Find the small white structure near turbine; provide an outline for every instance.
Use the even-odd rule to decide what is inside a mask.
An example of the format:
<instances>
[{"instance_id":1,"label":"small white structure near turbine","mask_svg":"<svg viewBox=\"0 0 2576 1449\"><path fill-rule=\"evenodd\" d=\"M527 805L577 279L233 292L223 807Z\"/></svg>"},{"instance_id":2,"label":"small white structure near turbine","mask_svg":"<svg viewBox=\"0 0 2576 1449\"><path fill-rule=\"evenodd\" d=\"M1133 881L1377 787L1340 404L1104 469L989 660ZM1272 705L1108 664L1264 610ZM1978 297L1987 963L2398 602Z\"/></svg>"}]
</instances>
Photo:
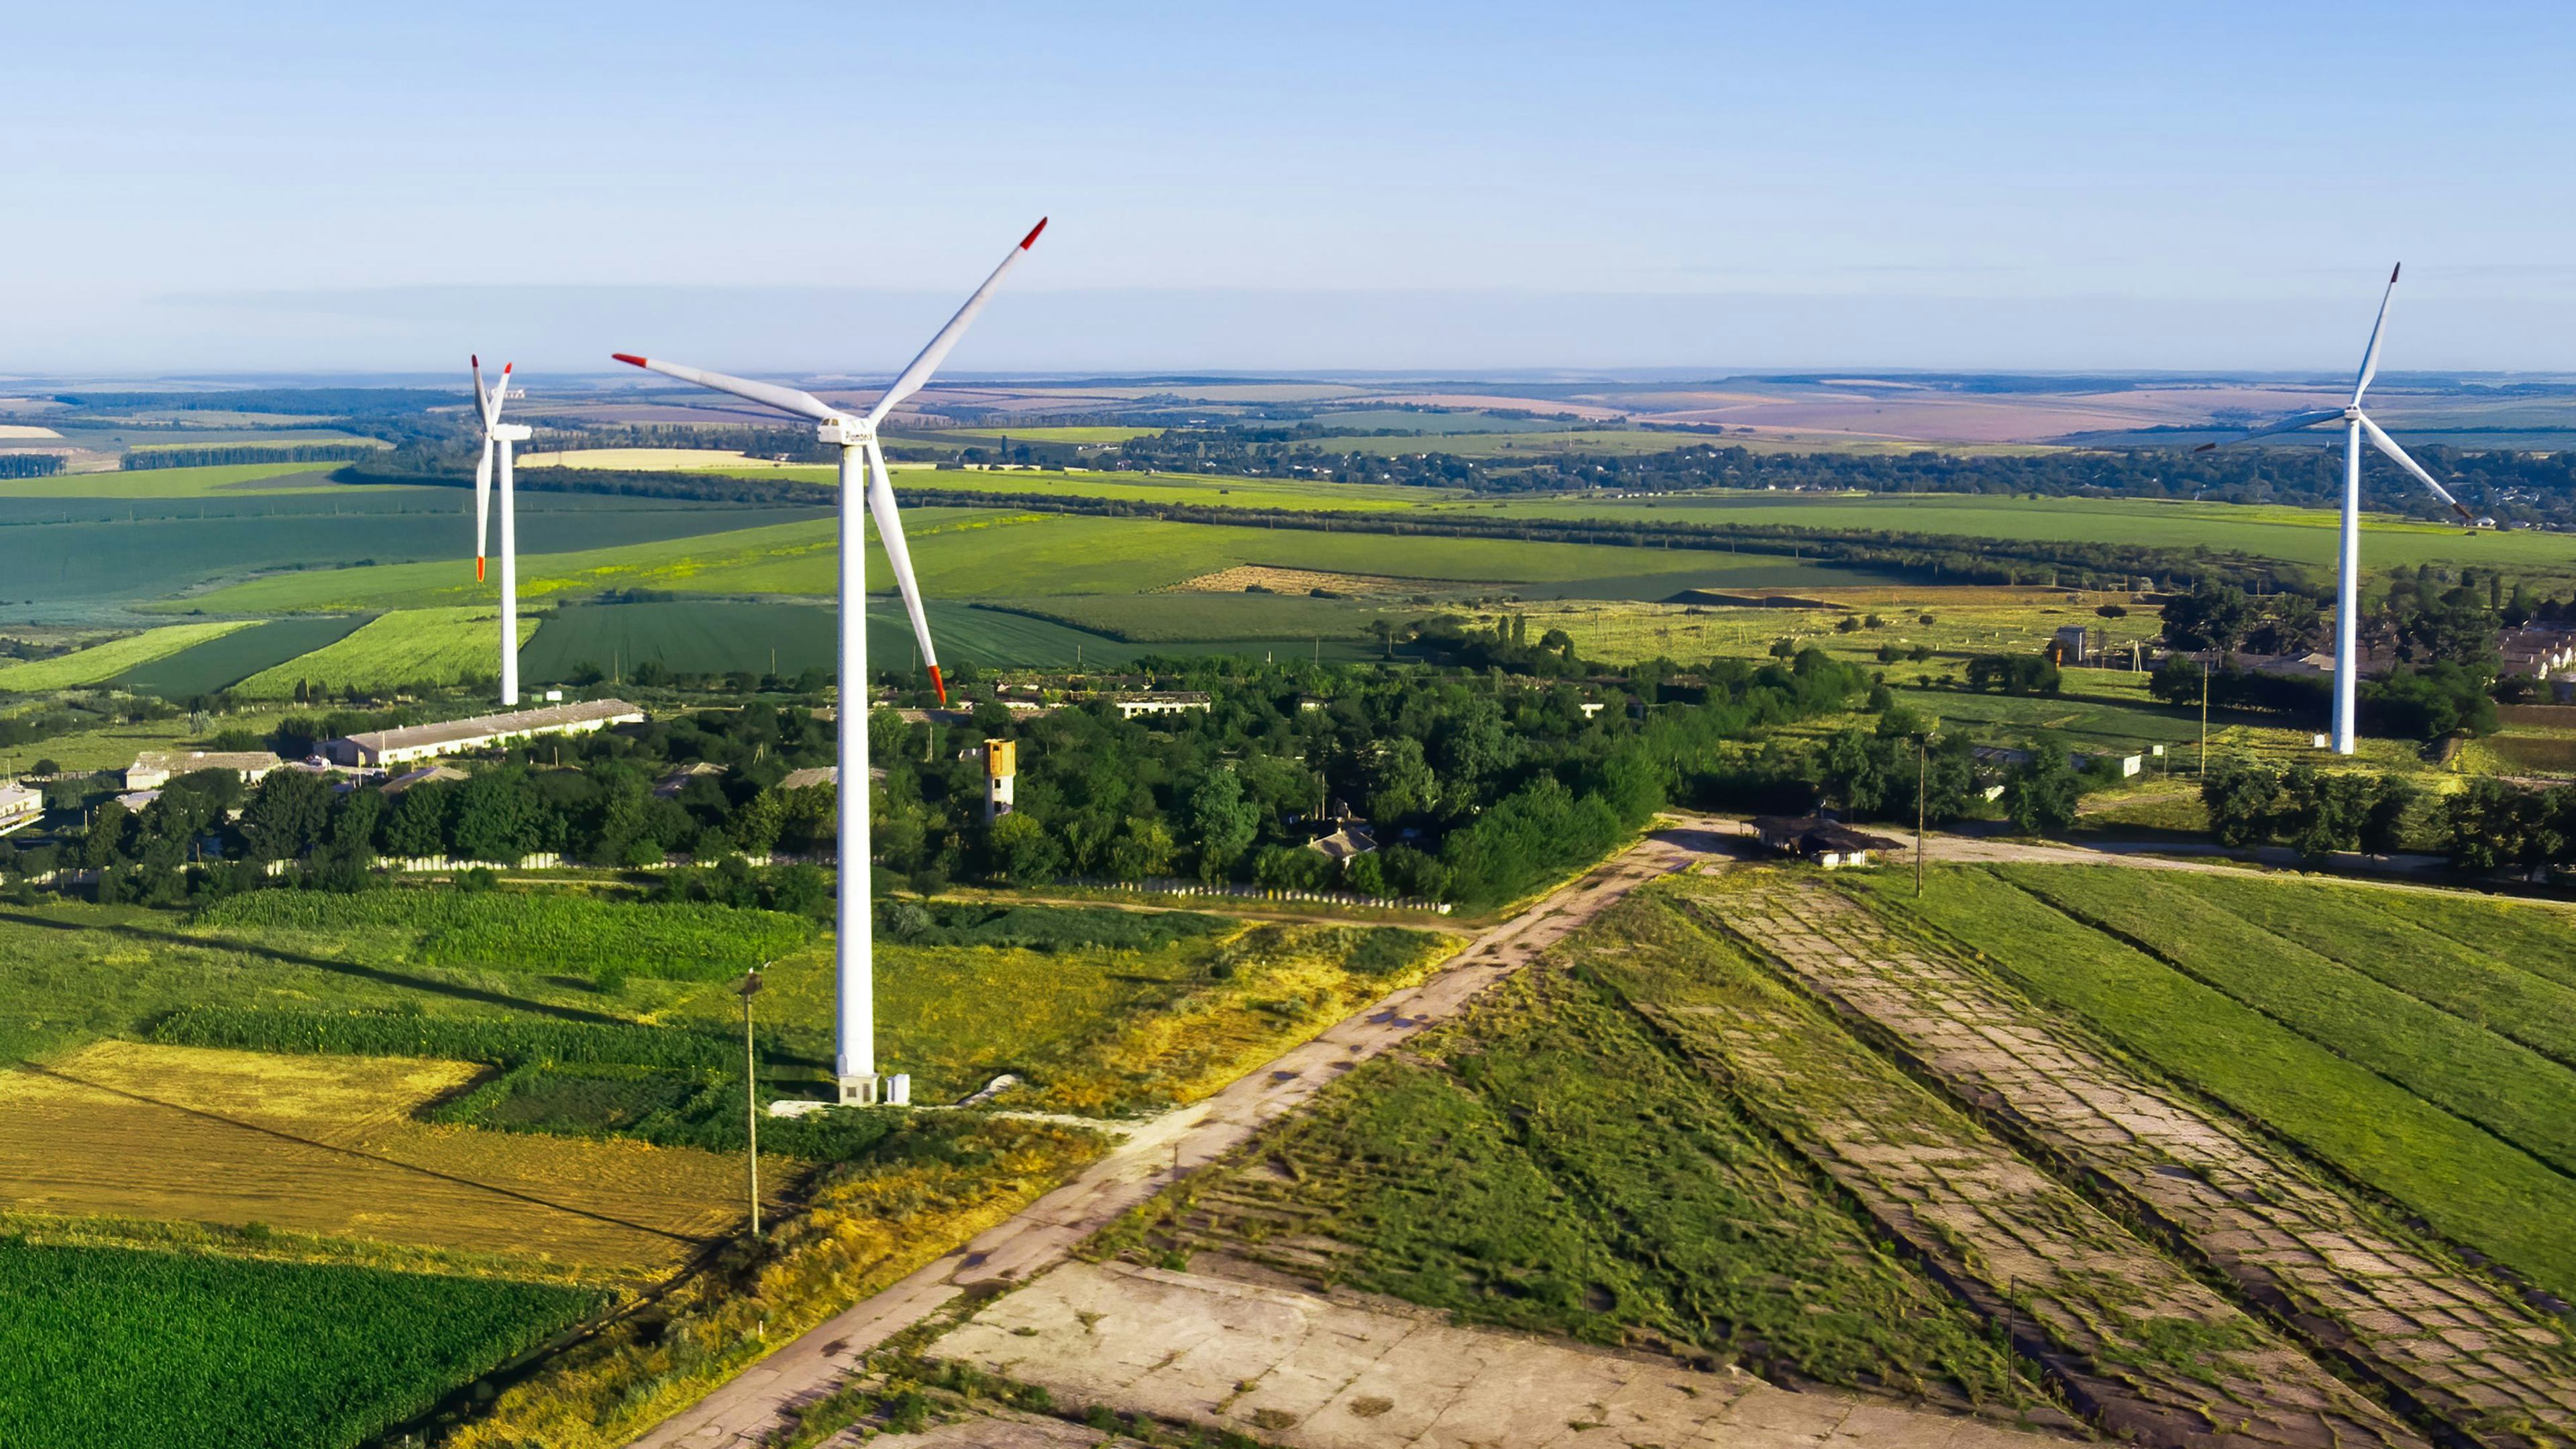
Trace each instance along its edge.
<instances>
[{"instance_id":1,"label":"small white structure near turbine","mask_svg":"<svg viewBox=\"0 0 2576 1449\"><path fill-rule=\"evenodd\" d=\"M2347 756L2355 750L2355 711L2359 665L2357 633L2360 577L2359 553L2362 444L2365 438L2425 485L2474 530L2480 521L2362 411L2362 400L2377 370L2389 309L2402 265L2393 269L2348 404L2341 408L2298 414L2230 438L2204 443L2196 451L2299 430L2330 421L2341 421L2346 427L2338 573L2332 749Z\"/></svg>"},{"instance_id":2,"label":"small white structure near turbine","mask_svg":"<svg viewBox=\"0 0 2576 1449\"><path fill-rule=\"evenodd\" d=\"M750 400L816 422L820 439L839 448L839 671L836 941L836 1073L841 1103L859 1105L908 1099L908 1077L880 1077L874 1059L867 738L865 522L872 515L934 687L945 704L945 690L876 431L893 409L924 386L1007 273L1025 255L1048 223L1042 217L863 416L855 416L798 390L619 352L617 360Z\"/></svg>"},{"instance_id":3,"label":"small white structure near turbine","mask_svg":"<svg viewBox=\"0 0 2576 1449\"><path fill-rule=\"evenodd\" d=\"M499 658L500 702L507 708L520 702L517 626L513 445L533 436L530 427L500 422L503 405L508 400L514 364L506 363L493 387L485 389L479 367L479 354L469 359L484 439L476 479L477 542L476 577L479 584L486 576L486 545L489 531L496 452L498 459L499 561Z\"/></svg>"}]
</instances>

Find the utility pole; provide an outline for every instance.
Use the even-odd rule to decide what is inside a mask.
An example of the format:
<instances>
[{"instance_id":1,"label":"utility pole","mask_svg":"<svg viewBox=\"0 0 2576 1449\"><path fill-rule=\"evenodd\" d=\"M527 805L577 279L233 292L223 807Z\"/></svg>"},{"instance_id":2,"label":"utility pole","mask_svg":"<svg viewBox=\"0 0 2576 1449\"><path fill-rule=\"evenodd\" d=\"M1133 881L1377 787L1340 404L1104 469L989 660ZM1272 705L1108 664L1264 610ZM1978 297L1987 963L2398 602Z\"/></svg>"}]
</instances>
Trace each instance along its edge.
<instances>
[{"instance_id":1,"label":"utility pole","mask_svg":"<svg viewBox=\"0 0 2576 1449\"><path fill-rule=\"evenodd\" d=\"M750 1235L756 1242L761 1235L757 1132L759 1112L757 1095L756 1052L753 1024L753 998L763 988L760 970L747 971L739 993L742 999L745 1034L746 1067L747 1181Z\"/></svg>"},{"instance_id":2,"label":"utility pole","mask_svg":"<svg viewBox=\"0 0 2576 1449\"><path fill-rule=\"evenodd\" d=\"M2203 662L2203 687L2201 703L2201 719L2199 769L2199 777L2205 781L2206 777L2208 736L2208 717L2211 663L2205 655Z\"/></svg>"},{"instance_id":3,"label":"utility pole","mask_svg":"<svg viewBox=\"0 0 2576 1449\"><path fill-rule=\"evenodd\" d=\"M1915 873L1915 894L1918 899L1922 896L1924 884L1924 858L1926 827L1926 806L1928 775L1928 744L1933 731L1928 727L1918 738L1918 816L1914 857Z\"/></svg>"}]
</instances>

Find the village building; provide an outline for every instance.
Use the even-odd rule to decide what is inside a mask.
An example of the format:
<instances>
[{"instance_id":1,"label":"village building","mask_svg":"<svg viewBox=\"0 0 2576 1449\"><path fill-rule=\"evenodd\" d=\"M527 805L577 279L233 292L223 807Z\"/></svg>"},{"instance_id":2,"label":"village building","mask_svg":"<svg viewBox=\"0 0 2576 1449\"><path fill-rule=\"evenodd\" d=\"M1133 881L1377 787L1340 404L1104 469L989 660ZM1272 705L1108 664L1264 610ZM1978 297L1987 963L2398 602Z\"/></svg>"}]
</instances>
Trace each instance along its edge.
<instances>
[{"instance_id":1,"label":"village building","mask_svg":"<svg viewBox=\"0 0 2576 1449\"><path fill-rule=\"evenodd\" d=\"M14 782L0 784L0 836L37 822L44 813L43 791Z\"/></svg>"},{"instance_id":2,"label":"village building","mask_svg":"<svg viewBox=\"0 0 2576 1449\"><path fill-rule=\"evenodd\" d=\"M245 785L255 783L285 764L276 754L265 751L225 752L191 751L183 752L143 752L122 772L124 789L129 792L155 791L175 778L203 770L226 769L239 773Z\"/></svg>"},{"instance_id":3,"label":"village building","mask_svg":"<svg viewBox=\"0 0 2576 1449\"><path fill-rule=\"evenodd\" d=\"M641 723L646 718L642 708L618 699L574 703L358 734L329 742L324 751L333 762L346 766L378 768L487 749L538 736L586 733L622 724Z\"/></svg>"}]
</instances>

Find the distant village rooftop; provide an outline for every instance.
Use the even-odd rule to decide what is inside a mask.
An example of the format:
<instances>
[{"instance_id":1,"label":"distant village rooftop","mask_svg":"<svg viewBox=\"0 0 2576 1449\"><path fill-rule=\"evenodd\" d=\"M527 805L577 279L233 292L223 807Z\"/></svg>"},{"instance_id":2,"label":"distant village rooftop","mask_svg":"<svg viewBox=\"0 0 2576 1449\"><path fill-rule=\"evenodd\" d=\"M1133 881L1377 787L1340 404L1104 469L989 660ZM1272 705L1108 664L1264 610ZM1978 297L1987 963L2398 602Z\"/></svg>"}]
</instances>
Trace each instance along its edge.
<instances>
[{"instance_id":1,"label":"distant village rooftop","mask_svg":"<svg viewBox=\"0 0 2576 1449\"><path fill-rule=\"evenodd\" d=\"M640 707L621 700L611 699L544 706L540 708L357 734L329 742L324 750L330 759L342 765L376 767L408 763L498 746L510 740L544 735L592 732L617 724L642 722L646 716Z\"/></svg>"}]
</instances>

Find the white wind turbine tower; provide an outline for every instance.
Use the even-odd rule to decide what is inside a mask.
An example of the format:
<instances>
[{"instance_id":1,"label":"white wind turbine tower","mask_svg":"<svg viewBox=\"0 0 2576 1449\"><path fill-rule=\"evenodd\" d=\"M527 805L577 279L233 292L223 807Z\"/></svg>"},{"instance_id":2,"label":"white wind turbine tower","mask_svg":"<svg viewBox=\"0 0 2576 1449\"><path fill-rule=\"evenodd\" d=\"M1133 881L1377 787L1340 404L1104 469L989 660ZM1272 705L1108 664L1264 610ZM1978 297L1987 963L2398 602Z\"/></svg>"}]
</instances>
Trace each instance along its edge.
<instances>
[{"instance_id":1,"label":"white wind turbine tower","mask_svg":"<svg viewBox=\"0 0 2576 1449\"><path fill-rule=\"evenodd\" d=\"M924 386L1008 272L1026 254L1048 222L1041 218L863 416L854 416L802 391L619 352L616 360L719 390L816 422L820 439L839 448L839 702L837 726L838 844L836 950L836 1072L842 1104L878 1102L881 1084L874 1057L869 894L869 841L864 526L872 514L935 689L944 705L946 694L876 431L893 409ZM885 1100L898 1105L908 1100L908 1076L892 1075L882 1080Z\"/></svg>"},{"instance_id":2,"label":"white wind turbine tower","mask_svg":"<svg viewBox=\"0 0 2576 1449\"><path fill-rule=\"evenodd\" d=\"M2364 438L2415 477L2473 528L2480 526L2476 517L2409 455L2363 411L2361 403L2377 369L2389 308L2401 266L2393 268L2348 404L2342 408L2298 414L2230 438L2202 444L2195 451L2303 429L2322 422L2339 421L2345 424L2345 472L2341 514L2335 654L2336 668L2332 731L2334 752L2347 756L2354 752L2355 706L2359 665L2357 640L2362 442Z\"/></svg>"},{"instance_id":3,"label":"white wind turbine tower","mask_svg":"<svg viewBox=\"0 0 2576 1449\"><path fill-rule=\"evenodd\" d=\"M497 382L488 390L483 385L477 354L470 361L483 433L483 445L476 478L477 538L476 578L479 584L486 576L486 550L496 450L498 456L500 595L499 641L500 697L504 707L518 705L520 698L517 627L513 445L533 436L528 426L500 423L500 413L509 395L514 363L506 363Z\"/></svg>"}]
</instances>

